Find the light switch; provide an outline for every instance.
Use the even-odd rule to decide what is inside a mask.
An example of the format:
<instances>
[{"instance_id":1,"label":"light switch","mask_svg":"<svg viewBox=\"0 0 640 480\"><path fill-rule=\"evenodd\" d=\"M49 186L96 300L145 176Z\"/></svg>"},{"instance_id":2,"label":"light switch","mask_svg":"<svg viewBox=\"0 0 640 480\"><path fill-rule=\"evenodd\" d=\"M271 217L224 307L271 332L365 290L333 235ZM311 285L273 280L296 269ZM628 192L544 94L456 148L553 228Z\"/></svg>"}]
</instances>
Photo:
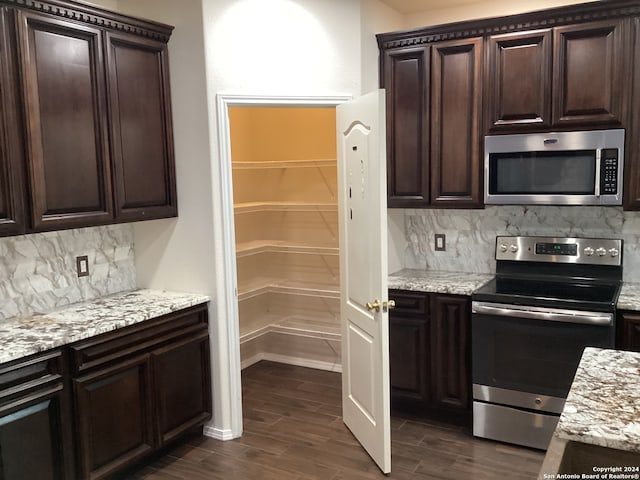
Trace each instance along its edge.
<instances>
[{"instance_id":1,"label":"light switch","mask_svg":"<svg viewBox=\"0 0 640 480\"><path fill-rule=\"evenodd\" d=\"M435 234L435 250L438 251L446 251L446 238L445 234Z\"/></svg>"},{"instance_id":2,"label":"light switch","mask_svg":"<svg viewBox=\"0 0 640 480\"><path fill-rule=\"evenodd\" d=\"M80 256L76 257L77 275L79 277L84 277L89 275L89 271L88 256L84 255L86 256Z\"/></svg>"}]
</instances>

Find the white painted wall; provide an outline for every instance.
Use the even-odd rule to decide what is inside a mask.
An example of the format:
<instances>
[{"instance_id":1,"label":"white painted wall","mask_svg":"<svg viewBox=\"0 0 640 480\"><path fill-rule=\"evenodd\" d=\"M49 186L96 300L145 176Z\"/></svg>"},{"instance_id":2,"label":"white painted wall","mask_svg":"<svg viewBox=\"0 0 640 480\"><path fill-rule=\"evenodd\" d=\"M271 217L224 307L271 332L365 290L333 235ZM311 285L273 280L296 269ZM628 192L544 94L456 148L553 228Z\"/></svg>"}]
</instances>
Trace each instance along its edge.
<instances>
[{"instance_id":1,"label":"white painted wall","mask_svg":"<svg viewBox=\"0 0 640 480\"><path fill-rule=\"evenodd\" d=\"M204 17L210 91L254 95L358 95L361 89L360 72L359 0L204 0Z\"/></svg>"},{"instance_id":2,"label":"white painted wall","mask_svg":"<svg viewBox=\"0 0 640 480\"><path fill-rule=\"evenodd\" d=\"M377 0L361 0L361 63L362 93L367 93L379 88L379 52L375 34L398 30L402 28L404 20L403 16L385 4Z\"/></svg>"}]
</instances>

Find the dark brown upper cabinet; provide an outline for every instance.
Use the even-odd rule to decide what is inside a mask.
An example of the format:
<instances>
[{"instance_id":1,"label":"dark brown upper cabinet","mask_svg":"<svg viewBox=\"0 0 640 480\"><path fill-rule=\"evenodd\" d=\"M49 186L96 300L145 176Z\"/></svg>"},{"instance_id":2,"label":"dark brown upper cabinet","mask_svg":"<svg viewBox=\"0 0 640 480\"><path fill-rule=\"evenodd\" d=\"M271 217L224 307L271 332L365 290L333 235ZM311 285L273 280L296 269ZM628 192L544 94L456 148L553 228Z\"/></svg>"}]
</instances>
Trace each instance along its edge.
<instances>
[{"instance_id":1,"label":"dark brown upper cabinet","mask_svg":"<svg viewBox=\"0 0 640 480\"><path fill-rule=\"evenodd\" d=\"M554 126L599 124L622 125L625 119L626 89L622 88L624 55L623 38L623 19L612 20L554 28L553 119Z\"/></svg>"},{"instance_id":2,"label":"dark brown upper cabinet","mask_svg":"<svg viewBox=\"0 0 640 480\"><path fill-rule=\"evenodd\" d=\"M112 151L115 185L116 217L120 220L135 220L177 216L177 208L174 172L174 158L168 68L167 47L166 43L119 33L107 33L108 52L109 90L111 113Z\"/></svg>"},{"instance_id":3,"label":"dark brown upper cabinet","mask_svg":"<svg viewBox=\"0 0 640 480\"><path fill-rule=\"evenodd\" d=\"M87 4L61 0L36 2L2 2L0 9L0 236L177 216L177 203L167 45L173 27L155 22L123 16Z\"/></svg>"},{"instance_id":4,"label":"dark brown upper cabinet","mask_svg":"<svg viewBox=\"0 0 640 480\"><path fill-rule=\"evenodd\" d=\"M21 127L22 121L19 102L20 94L19 82L17 73L17 63L13 16L12 12L4 8L0 8L0 235L15 235L24 233L26 226L26 216L24 208L25 198L23 132Z\"/></svg>"},{"instance_id":5,"label":"dark brown upper cabinet","mask_svg":"<svg viewBox=\"0 0 640 480\"><path fill-rule=\"evenodd\" d=\"M563 26L550 29L522 32L491 36L488 40L488 79L486 92L487 114L486 122L488 132L512 130L540 130L552 127L579 127L618 126L624 124L625 114L625 92L620 87L624 60L623 33L625 21L620 18L605 21Z\"/></svg>"},{"instance_id":6,"label":"dark brown upper cabinet","mask_svg":"<svg viewBox=\"0 0 640 480\"><path fill-rule=\"evenodd\" d=\"M431 93L432 102L431 135L431 205L441 207L472 208L482 206L482 169L480 145L481 139L482 66L483 38L437 42L433 47Z\"/></svg>"},{"instance_id":7,"label":"dark brown upper cabinet","mask_svg":"<svg viewBox=\"0 0 640 480\"><path fill-rule=\"evenodd\" d=\"M636 0L609 0L605 2L592 2L515 15L445 24L376 35L380 51L380 84L387 92L388 207L408 208L473 208L482 207L483 135L489 134L581 129L626 128L628 132L638 130L640 119L635 120L635 129L630 130L630 117L640 110L640 92L631 98L632 85L640 83L637 20L640 15L640 2ZM640 208L640 167L635 166L640 145L627 134L625 208ZM635 34L630 28L635 21Z\"/></svg>"},{"instance_id":8,"label":"dark brown upper cabinet","mask_svg":"<svg viewBox=\"0 0 640 480\"><path fill-rule=\"evenodd\" d=\"M640 210L640 135L636 134L626 134L625 158L624 193L623 201L625 210ZM633 36L634 40L633 47L633 71L631 79L631 84L633 89L632 94L630 132L640 132L640 17L633 18Z\"/></svg>"},{"instance_id":9,"label":"dark brown upper cabinet","mask_svg":"<svg viewBox=\"0 0 640 480\"><path fill-rule=\"evenodd\" d=\"M430 46L393 49L384 52L384 85L386 89L387 133L388 207L407 207L430 204L430 176L429 172L430 138L430 124L429 120L430 106L429 86L430 82Z\"/></svg>"},{"instance_id":10,"label":"dark brown upper cabinet","mask_svg":"<svg viewBox=\"0 0 640 480\"><path fill-rule=\"evenodd\" d=\"M388 207L481 207L481 187L479 121L481 102L482 38L468 40L440 42L428 46L406 47L384 51L382 63L382 80L387 96Z\"/></svg>"},{"instance_id":11,"label":"dark brown upper cabinet","mask_svg":"<svg viewBox=\"0 0 640 480\"><path fill-rule=\"evenodd\" d=\"M32 224L35 230L42 230L107 223L113 218L106 113L102 35L99 29L43 15L20 11L17 15L21 45L27 127L27 154L30 180Z\"/></svg>"},{"instance_id":12,"label":"dark brown upper cabinet","mask_svg":"<svg viewBox=\"0 0 640 480\"><path fill-rule=\"evenodd\" d=\"M511 128L549 127L551 123L551 58L552 34L550 29L521 33L513 33L490 36L487 42L487 50L486 119L489 131Z\"/></svg>"}]
</instances>

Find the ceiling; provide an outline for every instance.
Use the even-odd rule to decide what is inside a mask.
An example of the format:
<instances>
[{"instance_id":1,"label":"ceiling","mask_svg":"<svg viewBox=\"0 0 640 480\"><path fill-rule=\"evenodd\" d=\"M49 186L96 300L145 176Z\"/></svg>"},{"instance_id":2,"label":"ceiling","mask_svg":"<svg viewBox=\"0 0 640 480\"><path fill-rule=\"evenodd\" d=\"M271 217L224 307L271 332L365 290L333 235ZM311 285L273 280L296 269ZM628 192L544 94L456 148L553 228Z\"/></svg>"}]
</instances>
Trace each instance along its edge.
<instances>
[{"instance_id":1,"label":"ceiling","mask_svg":"<svg viewBox=\"0 0 640 480\"><path fill-rule=\"evenodd\" d=\"M429 10L453 7L466 4L476 3L480 0L380 0L385 4L397 11L403 14L407 14L426 11Z\"/></svg>"}]
</instances>

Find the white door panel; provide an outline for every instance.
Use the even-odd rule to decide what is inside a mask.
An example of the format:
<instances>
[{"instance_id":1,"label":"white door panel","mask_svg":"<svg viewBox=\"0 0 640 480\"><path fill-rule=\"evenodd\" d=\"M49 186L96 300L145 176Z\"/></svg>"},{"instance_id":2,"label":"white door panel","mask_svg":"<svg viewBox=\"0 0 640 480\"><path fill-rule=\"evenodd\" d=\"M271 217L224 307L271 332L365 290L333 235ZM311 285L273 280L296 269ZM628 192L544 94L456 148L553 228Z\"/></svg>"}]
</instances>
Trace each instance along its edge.
<instances>
[{"instance_id":1,"label":"white door panel","mask_svg":"<svg viewBox=\"0 0 640 480\"><path fill-rule=\"evenodd\" d=\"M343 417L346 424L384 473L389 473L391 468L389 384L388 349L386 187L385 105L384 91L381 90L337 106L338 168L340 235L341 312L343 353ZM367 305L376 301L381 305L377 309Z\"/></svg>"}]
</instances>

